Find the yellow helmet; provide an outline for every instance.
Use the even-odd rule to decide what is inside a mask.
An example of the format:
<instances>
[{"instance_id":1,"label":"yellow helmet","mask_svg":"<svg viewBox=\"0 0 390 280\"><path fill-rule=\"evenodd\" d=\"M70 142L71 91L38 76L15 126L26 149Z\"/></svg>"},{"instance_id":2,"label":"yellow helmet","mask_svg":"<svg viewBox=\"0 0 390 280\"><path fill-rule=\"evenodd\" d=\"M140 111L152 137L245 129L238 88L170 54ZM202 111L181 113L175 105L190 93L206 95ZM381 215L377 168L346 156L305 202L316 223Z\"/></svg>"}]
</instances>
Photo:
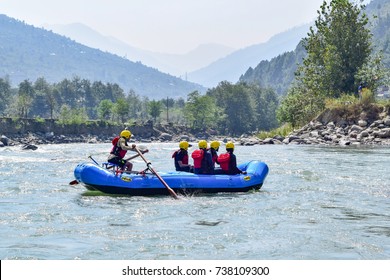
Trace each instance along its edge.
<instances>
[{"instance_id":1,"label":"yellow helmet","mask_svg":"<svg viewBox=\"0 0 390 280\"><path fill-rule=\"evenodd\" d=\"M190 145L189 144L187 141L181 141L179 144L179 148L182 149L187 150Z\"/></svg>"},{"instance_id":2,"label":"yellow helmet","mask_svg":"<svg viewBox=\"0 0 390 280\"><path fill-rule=\"evenodd\" d=\"M130 131L128 130L123 130L120 134L120 136L126 138L126 139L130 139L131 135L132 135Z\"/></svg>"},{"instance_id":3,"label":"yellow helmet","mask_svg":"<svg viewBox=\"0 0 390 280\"><path fill-rule=\"evenodd\" d=\"M226 149L234 149L234 143L230 141L226 143Z\"/></svg>"},{"instance_id":4,"label":"yellow helmet","mask_svg":"<svg viewBox=\"0 0 390 280\"><path fill-rule=\"evenodd\" d=\"M217 149L220 147L220 142L218 141L213 141L210 143L210 147L216 150Z\"/></svg>"},{"instance_id":5,"label":"yellow helmet","mask_svg":"<svg viewBox=\"0 0 390 280\"><path fill-rule=\"evenodd\" d=\"M204 149L208 148L207 147L207 141L205 140L200 140L198 144L199 148Z\"/></svg>"}]
</instances>

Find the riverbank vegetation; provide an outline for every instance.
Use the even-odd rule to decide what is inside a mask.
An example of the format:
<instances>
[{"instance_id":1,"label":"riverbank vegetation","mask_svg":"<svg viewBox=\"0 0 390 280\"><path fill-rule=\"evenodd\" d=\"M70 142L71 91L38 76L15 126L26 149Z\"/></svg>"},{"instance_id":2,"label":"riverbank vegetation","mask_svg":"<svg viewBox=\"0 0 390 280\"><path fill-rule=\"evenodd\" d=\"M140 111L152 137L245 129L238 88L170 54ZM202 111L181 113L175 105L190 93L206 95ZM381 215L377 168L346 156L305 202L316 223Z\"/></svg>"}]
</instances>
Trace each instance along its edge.
<instances>
[{"instance_id":1,"label":"riverbank vegetation","mask_svg":"<svg viewBox=\"0 0 390 280\"><path fill-rule=\"evenodd\" d=\"M291 123L293 127L301 126L308 122L325 109L337 106L347 107L354 103L363 106L375 102L375 94L380 86L389 84L388 71L382 64L381 55L373 53L372 36L368 28L369 21L364 11L364 6L359 4L353 4L346 0L335 0L328 2L324 1L320 9L314 26L304 41L307 55L298 69L295 82L290 88L288 94L283 100L278 110L278 121Z\"/></svg>"},{"instance_id":2,"label":"riverbank vegetation","mask_svg":"<svg viewBox=\"0 0 390 280\"><path fill-rule=\"evenodd\" d=\"M100 120L114 125L130 123L142 123L150 120L186 126L198 131L212 131L214 135L226 135L239 136L243 134L255 134L262 138L278 135L286 135L294 129L303 126L326 109L362 111L374 102L377 106L388 107L389 102L377 100L376 95L379 89L389 84L389 70L382 64L383 58L379 52L375 52L371 33L368 27L369 20L364 11L364 6L347 0L332 0L323 2L318 12L318 16L307 37L302 40L301 45L306 49L306 55L296 72L296 76L286 95L281 97L272 88L264 88L255 83L241 82L234 84L224 81L214 88L210 89L203 95L196 91L189 93L187 99L170 97L160 100L151 100L147 97L138 95L133 91L125 92L116 84L91 81L77 77L66 79L58 83L50 84L42 77L33 82L28 80L21 82L16 89L11 87L7 77L0 78L0 114L11 117L43 119L54 119L63 124L81 124L89 120Z\"/></svg>"},{"instance_id":3,"label":"riverbank vegetation","mask_svg":"<svg viewBox=\"0 0 390 280\"><path fill-rule=\"evenodd\" d=\"M90 120L96 120L105 121L113 124L142 123L151 120L155 122L164 122L187 126L200 131L213 130L218 134L226 134L237 135L263 129L268 130L277 126L276 111L278 104L278 98L272 89L263 89L257 86L242 83L234 84L223 82L215 88L208 90L205 96L196 91L189 94L187 100L168 98L161 100L150 100L146 97L142 97L133 92L126 93L116 84L94 82L76 77L71 80L65 79L59 83L50 84L42 77L33 82L26 80L19 84L18 88L11 88L7 78L0 78L0 94L3 101L0 106L0 113L7 117L56 119L61 124L80 124Z\"/></svg>"}]
</instances>

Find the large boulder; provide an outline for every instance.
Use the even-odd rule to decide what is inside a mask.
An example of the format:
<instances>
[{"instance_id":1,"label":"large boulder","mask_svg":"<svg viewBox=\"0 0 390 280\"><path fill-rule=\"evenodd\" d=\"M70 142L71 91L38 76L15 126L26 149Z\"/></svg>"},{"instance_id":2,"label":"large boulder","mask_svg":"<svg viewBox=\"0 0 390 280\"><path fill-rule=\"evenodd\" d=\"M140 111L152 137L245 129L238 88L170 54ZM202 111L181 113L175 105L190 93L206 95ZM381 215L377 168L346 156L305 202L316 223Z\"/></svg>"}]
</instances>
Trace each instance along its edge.
<instances>
[{"instance_id":1,"label":"large boulder","mask_svg":"<svg viewBox=\"0 0 390 280\"><path fill-rule=\"evenodd\" d=\"M7 136L2 135L0 138L1 145L2 143L3 145L4 146L8 146L10 141L9 138L5 137Z\"/></svg>"}]
</instances>

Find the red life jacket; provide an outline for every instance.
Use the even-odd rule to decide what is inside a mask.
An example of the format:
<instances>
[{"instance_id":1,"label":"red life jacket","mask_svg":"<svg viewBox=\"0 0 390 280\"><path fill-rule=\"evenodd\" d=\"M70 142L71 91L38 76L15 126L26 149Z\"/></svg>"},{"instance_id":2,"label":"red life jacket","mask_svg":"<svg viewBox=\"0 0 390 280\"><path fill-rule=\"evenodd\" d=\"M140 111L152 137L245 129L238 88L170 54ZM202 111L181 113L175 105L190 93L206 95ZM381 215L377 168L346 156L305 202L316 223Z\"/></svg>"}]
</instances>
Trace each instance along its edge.
<instances>
[{"instance_id":1,"label":"red life jacket","mask_svg":"<svg viewBox=\"0 0 390 280\"><path fill-rule=\"evenodd\" d=\"M225 154L220 154L218 157L218 161L222 170L227 171L229 170L230 157L230 153L223 153Z\"/></svg>"},{"instance_id":2,"label":"red life jacket","mask_svg":"<svg viewBox=\"0 0 390 280\"><path fill-rule=\"evenodd\" d=\"M120 136L116 136L112 141L113 146L111 151L110 153L115 155L123 159L127 152L127 150L125 150L118 146L118 142L120 138Z\"/></svg>"},{"instance_id":3,"label":"red life jacket","mask_svg":"<svg viewBox=\"0 0 390 280\"><path fill-rule=\"evenodd\" d=\"M188 154L185 154L182 159L182 163L184 164L188 164ZM181 153L181 149L180 149L176 151L175 151L172 156L172 158L175 158L176 160L176 156L180 151Z\"/></svg>"},{"instance_id":4,"label":"red life jacket","mask_svg":"<svg viewBox=\"0 0 390 280\"><path fill-rule=\"evenodd\" d=\"M202 160L204 156L204 151L201 149L200 149L193 151L193 153L191 155L194 161L194 168L201 168L202 166Z\"/></svg>"},{"instance_id":5,"label":"red life jacket","mask_svg":"<svg viewBox=\"0 0 390 280\"><path fill-rule=\"evenodd\" d=\"M112 145L116 146L118 141L119 141L120 137L121 136L116 136L116 137L112 139Z\"/></svg>"}]
</instances>

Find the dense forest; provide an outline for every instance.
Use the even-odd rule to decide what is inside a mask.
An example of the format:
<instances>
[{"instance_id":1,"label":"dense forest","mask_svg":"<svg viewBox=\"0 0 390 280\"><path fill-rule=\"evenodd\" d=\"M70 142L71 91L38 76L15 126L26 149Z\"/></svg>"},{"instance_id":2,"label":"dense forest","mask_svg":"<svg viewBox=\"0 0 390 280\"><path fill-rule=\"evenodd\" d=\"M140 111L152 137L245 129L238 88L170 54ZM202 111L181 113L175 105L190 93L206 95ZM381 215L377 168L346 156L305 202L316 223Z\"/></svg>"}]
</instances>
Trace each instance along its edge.
<instances>
[{"instance_id":1,"label":"dense forest","mask_svg":"<svg viewBox=\"0 0 390 280\"><path fill-rule=\"evenodd\" d=\"M211 89L204 95L197 91L190 93L187 100L168 98L157 100L151 100L146 97L142 97L131 91L127 93L117 84L103 83L99 81L92 82L77 77L70 80L66 79L58 83L50 84L43 78L39 78L34 82L27 80L21 82L17 88L11 88L9 81L5 78L0 78L0 97L3 101L0 105L0 112L5 116L24 118L54 118L63 123L81 123L87 120L103 120L115 124L119 123L142 122L149 120L169 122L183 124L202 131L213 129L220 133L236 135L259 130L267 130L277 126L276 111L278 104L278 99L273 90L260 88L254 85L240 84L235 85L227 82L221 83L218 87Z\"/></svg>"}]
</instances>

